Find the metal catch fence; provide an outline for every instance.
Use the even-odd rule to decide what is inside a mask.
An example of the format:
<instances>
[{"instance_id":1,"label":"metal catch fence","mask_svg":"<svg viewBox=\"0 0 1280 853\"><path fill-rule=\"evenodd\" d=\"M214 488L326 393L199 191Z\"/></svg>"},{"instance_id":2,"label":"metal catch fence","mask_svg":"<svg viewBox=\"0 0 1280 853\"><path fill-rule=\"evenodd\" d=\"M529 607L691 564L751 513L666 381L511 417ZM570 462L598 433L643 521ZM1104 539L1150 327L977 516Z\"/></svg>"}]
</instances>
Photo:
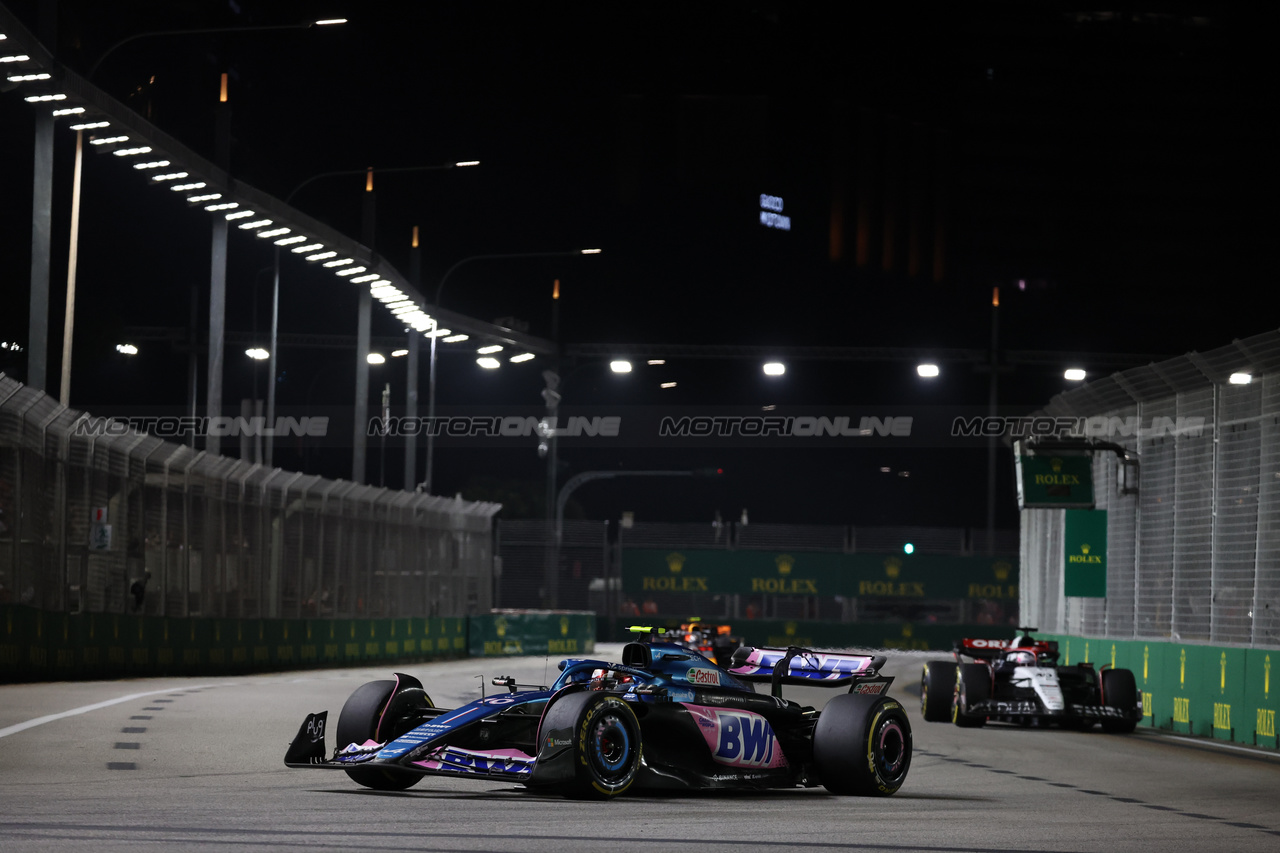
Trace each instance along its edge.
<instances>
[{"instance_id":1,"label":"metal catch fence","mask_svg":"<svg viewBox=\"0 0 1280 853\"><path fill-rule=\"evenodd\" d=\"M453 616L488 611L493 604L493 519L501 504L467 501L387 490L280 470L207 453L128 430L91 429L89 415L71 409L0 374L0 601L29 604L47 610L144 613L174 616L251 618Z\"/></svg>"},{"instance_id":2,"label":"metal catch fence","mask_svg":"<svg viewBox=\"0 0 1280 853\"><path fill-rule=\"evenodd\" d=\"M1107 426L1107 438L1138 457L1136 492L1131 472L1127 483L1114 455L1097 453L1093 461L1096 507L1109 511L1106 598L1068 598L1063 595L1064 510L1025 509L1022 514L1023 607L1027 619L1044 630L1116 638L1163 638L1271 648L1280 646L1280 332L1268 332L1204 353L1195 353L1113 375L1056 397L1041 413L1054 417L1088 418L1090 423Z\"/></svg>"}]
</instances>

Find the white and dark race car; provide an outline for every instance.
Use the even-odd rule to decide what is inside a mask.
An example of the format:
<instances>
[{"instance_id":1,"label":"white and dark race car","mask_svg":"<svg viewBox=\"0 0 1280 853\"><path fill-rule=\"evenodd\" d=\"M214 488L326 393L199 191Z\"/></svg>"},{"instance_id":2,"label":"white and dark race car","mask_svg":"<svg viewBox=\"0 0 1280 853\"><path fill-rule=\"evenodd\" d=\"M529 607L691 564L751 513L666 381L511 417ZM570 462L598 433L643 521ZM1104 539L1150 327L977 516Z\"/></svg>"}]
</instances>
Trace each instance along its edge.
<instances>
[{"instance_id":1,"label":"white and dark race car","mask_svg":"<svg viewBox=\"0 0 1280 853\"><path fill-rule=\"evenodd\" d=\"M886 695L894 677L881 674L885 657L802 649L738 648L728 668L719 667L693 649L658 641L625 645L621 662L573 659L562 661L560 675L550 687L525 688L506 676L493 680L510 692L483 698L453 710L436 708L419 681L405 674L363 685L347 700L338 718L333 753L326 753L327 712L308 714L285 757L287 766L344 770L358 784L380 790L402 790L429 775L515 783L576 797L608 799L634 788L783 788L822 785L836 794L883 796L894 794L906 779L912 752L910 728L903 706ZM846 688L819 710L782 698L782 685ZM754 683L769 684L769 693L756 693Z\"/></svg>"},{"instance_id":2,"label":"white and dark race car","mask_svg":"<svg viewBox=\"0 0 1280 853\"><path fill-rule=\"evenodd\" d=\"M961 639L953 644L954 661L936 660L926 662L922 673L921 706L926 722L952 722L961 727L980 727L990 720L1027 726L1056 724L1064 728L1086 730L1098 722L1106 732L1131 733L1143 716L1141 698L1132 671L1106 665L1096 669L1091 662L1059 667L1058 642L1035 639L1030 633L1039 629L1020 627L1015 639Z\"/></svg>"}]
</instances>

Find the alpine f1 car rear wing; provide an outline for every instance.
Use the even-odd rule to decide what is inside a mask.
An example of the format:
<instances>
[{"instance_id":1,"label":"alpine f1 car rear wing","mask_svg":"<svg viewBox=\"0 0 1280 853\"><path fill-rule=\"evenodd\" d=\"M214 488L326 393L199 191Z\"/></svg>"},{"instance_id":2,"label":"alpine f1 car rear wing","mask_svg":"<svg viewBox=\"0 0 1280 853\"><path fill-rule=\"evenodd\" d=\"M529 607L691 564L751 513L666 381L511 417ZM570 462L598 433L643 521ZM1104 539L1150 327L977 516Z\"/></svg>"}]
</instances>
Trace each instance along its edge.
<instances>
[{"instance_id":1,"label":"alpine f1 car rear wing","mask_svg":"<svg viewBox=\"0 0 1280 853\"><path fill-rule=\"evenodd\" d=\"M795 647L785 649L744 647L734 651L729 673L745 681L771 683L771 695L781 697L781 685L837 687L850 686L849 692L884 692L893 681L893 677L880 675L880 670L888 662L885 656L844 653L821 652Z\"/></svg>"}]
</instances>

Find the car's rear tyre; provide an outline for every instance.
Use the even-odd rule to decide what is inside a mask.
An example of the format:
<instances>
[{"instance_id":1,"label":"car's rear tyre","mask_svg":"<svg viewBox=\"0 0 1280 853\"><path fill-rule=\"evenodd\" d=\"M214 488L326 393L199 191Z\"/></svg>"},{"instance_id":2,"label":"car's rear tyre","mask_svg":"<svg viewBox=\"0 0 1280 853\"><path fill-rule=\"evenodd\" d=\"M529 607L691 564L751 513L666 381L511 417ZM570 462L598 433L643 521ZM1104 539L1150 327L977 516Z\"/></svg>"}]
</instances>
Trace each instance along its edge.
<instances>
[{"instance_id":1,"label":"car's rear tyre","mask_svg":"<svg viewBox=\"0 0 1280 853\"><path fill-rule=\"evenodd\" d=\"M958 666L952 706L952 721L957 727L974 728L985 726L986 715L970 715L970 710L975 704L988 700L990 692L990 675L985 665L964 663Z\"/></svg>"},{"instance_id":2,"label":"car's rear tyre","mask_svg":"<svg viewBox=\"0 0 1280 853\"><path fill-rule=\"evenodd\" d=\"M923 666L921 686L921 709L924 720L930 722L946 722L951 720L951 710L955 689L957 664L953 661L928 661Z\"/></svg>"},{"instance_id":3,"label":"car's rear tyre","mask_svg":"<svg viewBox=\"0 0 1280 853\"><path fill-rule=\"evenodd\" d=\"M1132 671L1125 669L1106 669L1101 674L1101 687L1103 701L1106 707L1116 708L1129 715L1137 708L1138 696L1135 679ZM1109 733L1130 733L1135 730L1137 721L1133 719L1102 718L1102 729Z\"/></svg>"},{"instance_id":4,"label":"car's rear tyre","mask_svg":"<svg viewBox=\"0 0 1280 853\"><path fill-rule=\"evenodd\" d=\"M420 711L435 707L419 683L406 676L399 680L383 680L366 683L351 694L340 712L336 733L338 747L374 740L382 744L402 735L416 724ZM378 790L404 790L415 784L422 778L420 774L377 767L356 767L345 770L353 780L366 787ZM400 692L395 692L398 684L403 686Z\"/></svg>"},{"instance_id":5,"label":"car's rear tyre","mask_svg":"<svg viewBox=\"0 0 1280 853\"><path fill-rule=\"evenodd\" d=\"M832 793L843 795L888 796L896 792L904 782L910 766L912 751L911 729L905 710L897 701L883 696L856 694L841 694L832 698L820 713L813 735L814 766L822 783Z\"/></svg>"}]
</instances>

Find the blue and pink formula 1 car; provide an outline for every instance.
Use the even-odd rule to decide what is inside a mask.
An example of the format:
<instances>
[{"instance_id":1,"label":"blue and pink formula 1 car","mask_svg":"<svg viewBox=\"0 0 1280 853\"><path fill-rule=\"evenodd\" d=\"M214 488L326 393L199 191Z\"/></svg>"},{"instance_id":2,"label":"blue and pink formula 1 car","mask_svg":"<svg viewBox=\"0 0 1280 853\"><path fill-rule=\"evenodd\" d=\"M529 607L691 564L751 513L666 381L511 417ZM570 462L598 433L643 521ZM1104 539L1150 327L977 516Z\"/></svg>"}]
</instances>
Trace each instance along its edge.
<instances>
[{"instance_id":1,"label":"blue and pink formula 1 car","mask_svg":"<svg viewBox=\"0 0 1280 853\"><path fill-rule=\"evenodd\" d=\"M880 673L885 657L844 653L821 653L803 649L738 648L729 667L720 668L697 652L672 643L628 642L619 663L573 659L561 661L559 678L549 688L525 689L506 676L492 681L510 691L451 710L436 708L420 682L408 675L364 684L349 697L338 718L334 754L325 753L327 712L308 715L285 755L287 766L345 770L354 781L373 789L402 790L431 775L514 782L575 797L606 799L637 789L826 787L832 793L880 796L895 794L905 780L913 753L910 726L902 705L886 695L893 678ZM848 688L819 710L782 698L783 684ZM752 682L770 684L769 693L756 693Z\"/></svg>"}]
</instances>

